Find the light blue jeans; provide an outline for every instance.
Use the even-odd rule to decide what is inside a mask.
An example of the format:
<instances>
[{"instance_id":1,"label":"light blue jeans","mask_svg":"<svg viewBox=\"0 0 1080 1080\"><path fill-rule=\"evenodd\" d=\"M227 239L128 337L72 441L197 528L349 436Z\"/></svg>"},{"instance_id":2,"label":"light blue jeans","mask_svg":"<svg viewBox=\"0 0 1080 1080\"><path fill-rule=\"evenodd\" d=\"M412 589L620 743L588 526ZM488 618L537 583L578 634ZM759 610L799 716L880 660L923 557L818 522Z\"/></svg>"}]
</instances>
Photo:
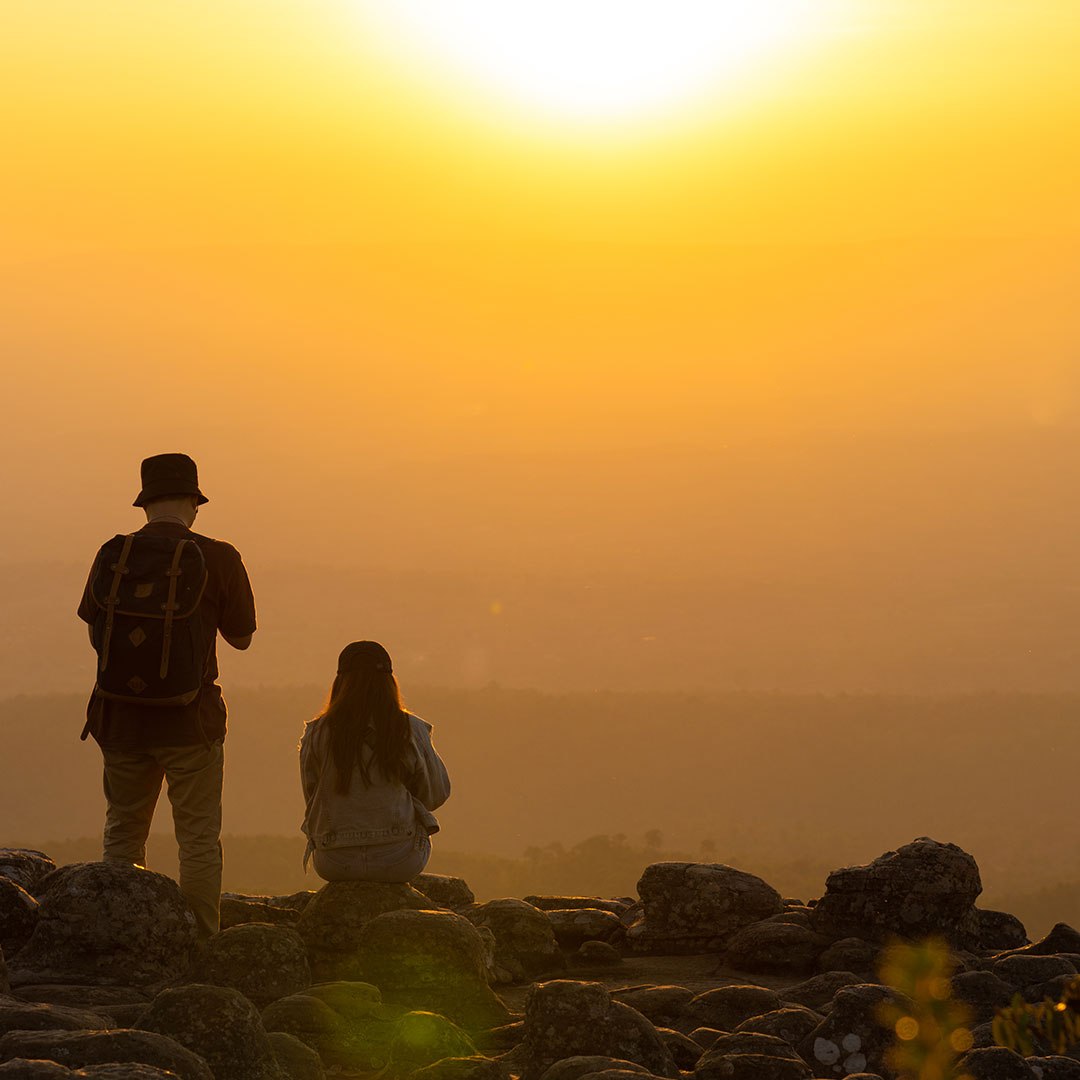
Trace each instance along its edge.
<instances>
[{"instance_id":1,"label":"light blue jeans","mask_svg":"<svg viewBox=\"0 0 1080 1080\"><path fill-rule=\"evenodd\" d=\"M416 836L403 841L372 845L316 849L313 854L313 865L318 876L329 882L338 881L366 881L388 883L407 883L424 871L430 856L431 844L428 835L418 828Z\"/></svg>"}]
</instances>

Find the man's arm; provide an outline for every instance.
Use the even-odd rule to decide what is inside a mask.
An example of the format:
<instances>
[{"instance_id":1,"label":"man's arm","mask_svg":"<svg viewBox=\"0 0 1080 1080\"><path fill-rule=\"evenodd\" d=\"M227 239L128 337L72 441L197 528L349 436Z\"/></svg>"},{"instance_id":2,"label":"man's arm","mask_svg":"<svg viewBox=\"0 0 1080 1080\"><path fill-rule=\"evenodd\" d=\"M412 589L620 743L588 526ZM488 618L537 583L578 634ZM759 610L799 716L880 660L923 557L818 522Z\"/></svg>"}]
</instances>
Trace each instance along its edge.
<instances>
[{"instance_id":1,"label":"man's arm","mask_svg":"<svg viewBox=\"0 0 1080 1080\"><path fill-rule=\"evenodd\" d=\"M241 637L232 637L222 632L223 639L233 648L242 651L248 649L252 642L253 634L248 634Z\"/></svg>"},{"instance_id":2,"label":"man's arm","mask_svg":"<svg viewBox=\"0 0 1080 1080\"><path fill-rule=\"evenodd\" d=\"M219 622L219 628L222 638L233 648L242 651L247 650L251 644L256 627L255 603L247 573L239 553L229 545L225 545L231 557L225 579L225 601Z\"/></svg>"}]
</instances>

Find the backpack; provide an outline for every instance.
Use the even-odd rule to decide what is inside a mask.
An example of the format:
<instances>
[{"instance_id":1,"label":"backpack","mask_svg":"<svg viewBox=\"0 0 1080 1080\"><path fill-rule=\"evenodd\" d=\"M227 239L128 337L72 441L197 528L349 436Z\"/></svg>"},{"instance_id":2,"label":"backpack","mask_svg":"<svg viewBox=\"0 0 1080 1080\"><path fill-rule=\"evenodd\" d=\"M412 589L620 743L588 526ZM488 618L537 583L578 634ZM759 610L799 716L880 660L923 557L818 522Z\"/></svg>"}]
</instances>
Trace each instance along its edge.
<instances>
[{"instance_id":1,"label":"backpack","mask_svg":"<svg viewBox=\"0 0 1080 1080\"><path fill-rule=\"evenodd\" d=\"M152 706L182 706L195 700L201 689L212 644L197 613L208 579L203 553L194 539L142 534L118 535L100 547L91 572L91 595L98 609L90 634L99 659L95 693L103 698Z\"/></svg>"}]
</instances>

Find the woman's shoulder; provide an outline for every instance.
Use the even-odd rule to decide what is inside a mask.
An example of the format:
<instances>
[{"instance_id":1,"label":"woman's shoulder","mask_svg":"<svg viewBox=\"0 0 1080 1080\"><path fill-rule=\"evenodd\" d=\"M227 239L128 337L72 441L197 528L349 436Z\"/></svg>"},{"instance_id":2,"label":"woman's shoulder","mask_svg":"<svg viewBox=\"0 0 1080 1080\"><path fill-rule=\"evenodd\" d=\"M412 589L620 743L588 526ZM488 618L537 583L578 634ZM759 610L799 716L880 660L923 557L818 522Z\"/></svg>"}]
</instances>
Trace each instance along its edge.
<instances>
[{"instance_id":1,"label":"woman's shoulder","mask_svg":"<svg viewBox=\"0 0 1080 1080\"><path fill-rule=\"evenodd\" d=\"M429 739L434 726L411 712L406 712L411 730L415 734Z\"/></svg>"},{"instance_id":2,"label":"woman's shoulder","mask_svg":"<svg viewBox=\"0 0 1080 1080\"><path fill-rule=\"evenodd\" d=\"M303 733L301 739L301 745L305 744L309 744L315 740L324 726L324 717L319 716L305 722Z\"/></svg>"}]
</instances>

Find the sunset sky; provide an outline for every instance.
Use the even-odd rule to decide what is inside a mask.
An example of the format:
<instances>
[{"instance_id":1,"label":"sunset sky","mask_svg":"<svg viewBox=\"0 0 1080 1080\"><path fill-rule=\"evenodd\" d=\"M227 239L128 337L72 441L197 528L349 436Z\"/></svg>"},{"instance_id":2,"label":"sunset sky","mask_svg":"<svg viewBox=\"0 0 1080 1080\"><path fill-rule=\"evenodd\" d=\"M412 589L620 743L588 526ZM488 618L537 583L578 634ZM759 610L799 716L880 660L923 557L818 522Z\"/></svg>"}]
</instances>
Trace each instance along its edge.
<instances>
[{"instance_id":1,"label":"sunset sky","mask_svg":"<svg viewBox=\"0 0 1080 1080\"><path fill-rule=\"evenodd\" d=\"M915 581L934 559L934 580L971 566L1006 577L1016 564L1071 568L1080 394L1080 77L1080 7L1072 0L774 0L770 3L460 3L371 3L337 0L5 0L0 37L0 329L5 409L0 434L8 515L0 564L39 559L85 564L102 538L137 521L129 506L142 455L181 448L198 458L211 501L201 526L235 540L257 568L300 562L439 572L503 564L524 571L611 569L648 575L715 572L817 581L823 573L900 563ZM1017 504L1055 532L1046 550L1015 532Z\"/></svg>"}]
</instances>

